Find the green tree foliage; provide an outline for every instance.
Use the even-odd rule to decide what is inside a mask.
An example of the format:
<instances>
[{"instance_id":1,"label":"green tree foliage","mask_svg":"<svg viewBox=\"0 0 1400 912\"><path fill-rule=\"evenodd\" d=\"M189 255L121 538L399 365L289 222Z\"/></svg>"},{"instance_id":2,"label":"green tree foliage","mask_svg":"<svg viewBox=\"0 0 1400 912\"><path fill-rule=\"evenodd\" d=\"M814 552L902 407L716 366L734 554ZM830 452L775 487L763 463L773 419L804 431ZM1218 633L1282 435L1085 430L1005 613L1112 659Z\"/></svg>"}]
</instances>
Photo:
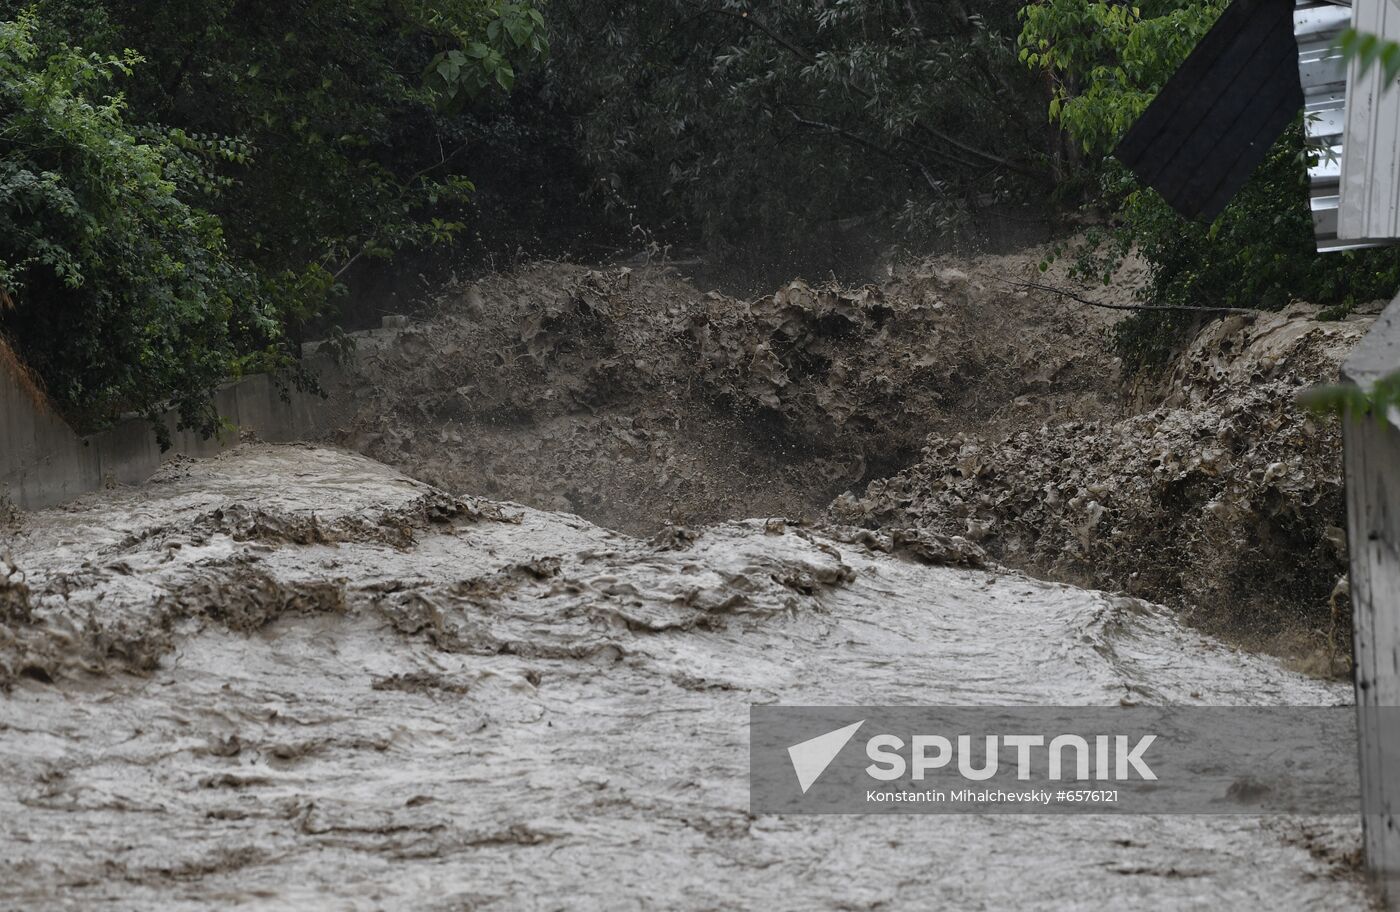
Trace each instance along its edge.
<instances>
[{"instance_id":1,"label":"green tree foliage","mask_svg":"<svg viewBox=\"0 0 1400 912\"><path fill-rule=\"evenodd\" d=\"M1341 47L1345 58L1358 61L1360 73L1364 75L1376 66L1380 67L1385 81L1393 84L1400 75L1400 42L1386 40L1380 36L1347 28L1341 39Z\"/></svg>"},{"instance_id":2,"label":"green tree foliage","mask_svg":"<svg viewBox=\"0 0 1400 912\"><path fill-rule=\"evenodd\" d=\"M1143 306L1279 308L1297 298L1345 309L1358 302L1390 295L1400 280L1400 255L1391 250L1317 254L1308 204L1306 164L1318 154L1306 148L1301 120L1286 132L1249 183L1218 219L1209 224L1178 217L1155 191L1142 187L1126 169L1107 156L1227 4L1222 0L1157 0L1133 7L1101 0L1045 0L1022 10L1021 59L1053 80L1049 115L1077 143L1101 181L1096 203L1109 205L1114 214L1109 229L1090 232L1089 243L1077 251L1080 272L1108 283L1128 252L1136 250L1149 266L1149 281L1140 294ZM1141 367L1165 358L1195 324L1196 318L1183 311L1142 312L1119 326L1119 342L1129 361Z\"/></svg>"},{"instance_id":3,"label":"green tree foliage","mask_svg":"<svg viewBox=\"0 0 1400 912\"><path fill-rule=\"evenodd\" d=\"M100 420L130 407L155 415L173 403L187 425L210 429L214 423L207 397L228 371L230 324L240 323L251 336L271 337L277 328L250 295L253 277L230 260L217 219L181 200L181 186L188 190L199 176L171 137L139 131L126 120L126 105L112 84L141 62L135 55L101 56L58 46L43 54L34 39L33 16L0 23L0 277L4 311L0 321L53 394L81 418Z\"/></svg>"},{"instance_id":4,"label":"green tree foliage","mask_svg":"<svg viewBox=\"0 0 1400 912\"><path fill-rule=\"evenodd\" d=\"M0 16L10 16L3 89L7 103L0 153L17 174L35 174L33 186L17 178L6 200L10 220L27 225L4 238L13 248L0 279L10 304L0 326L67 412L94 424L132 407L155 415L166 403L178 403L185 424L212 431L207 393L222 375L291 363L286 337L322 312L351 263L445 240L462 230L463 205L473 186L464 175L468 104L489 91L501 91L547 51L540 12L517 0L294 0L273 5L245 0L190 0L185 3L41 0L31 8L0 2Z\"/></svg>"},{"instance_id":5,"label":"green tree foliage","mask_svg":"<svg viewBox=\"0 0 1400 912\"><path fill-rule=\"evenodd\" d=\"M1400 371L1380 378L1368 391L1353 384L1334 384L1314 386L1299 395L1299 402L1306 408L1319 414L1331 414L1361 418L1370 417L1383 424L1387 422L1392 411L1400 410Z\"/></svg>"},{"instance_id":6,"label":"green tree foliage","mask_svg":"<svg viewBox=\"0 0 1400 912\"><path fill-rule=\"evenodd\" d=\"M549 6L555 39L548 93L580 117L579 149L603 199L630 212L643 224L696 232L720 252L801 238L839 219L885 211L920 225L945 221L957 210L1032 188L1043 195L1050 177L1045 152L1053 137L1039 114L1041 89L1015 61L1016 3L1007 1L930 3L886 0L740 2L736 0L672 0L620 5L556 0Z\"/></svg>"},{"instance_id":7,"label":"green tree foliage","mask_svg":"<svg viewBox=\"0 0 1400 912\"><path fill-rule=\"evenodd\" d=\"M946 228L998 199L1038 199L1089 183L1114 219L1079 256L1084 273L1107 279L1130 249L1144 254L1152 269L1145 305L1278 307L1294 296L1337 305L1381 294L1400 276L1394 252L1316 257L1306 205L1302 129L1294 127L1227 213L1210 226L1183 221L1107 156L1112 147L1214 20L1225 0L1152 0L1137 8L1104 0L914 2L910 0L659 0L639 5L550 0L547 17L527 0L189 0L181 3L103 0L0 0L4 32L0 153L5 181L0 197L0 331L37 370L64 410L93 426L131 408L154 415L174 403L187 426L214 429L208 394L221 377L252 369L294 369L294 342L329 311L335 294L366 262L455 240L465 231L478 161L520 188L493 199L494 213L557 220L559 204L580 199L582 211L607 206L668 239L702 239L717 253L793 250L845 219L895 216L908 228ZM1122 345L1141 364L1169 349L1190 318L1158 310L1129 321Z\"/></svg>"}]
</instances>

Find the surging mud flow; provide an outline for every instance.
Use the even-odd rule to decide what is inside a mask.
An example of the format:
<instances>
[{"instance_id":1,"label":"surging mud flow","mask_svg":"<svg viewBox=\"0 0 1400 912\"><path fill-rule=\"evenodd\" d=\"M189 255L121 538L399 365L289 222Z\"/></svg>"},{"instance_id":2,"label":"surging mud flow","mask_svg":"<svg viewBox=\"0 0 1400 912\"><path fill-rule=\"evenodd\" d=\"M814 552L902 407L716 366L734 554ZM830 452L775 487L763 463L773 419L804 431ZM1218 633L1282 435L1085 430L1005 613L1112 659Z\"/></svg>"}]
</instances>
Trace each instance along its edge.
<instances>
[{"instance_id":1,"label":"surging mud flow","mask_svg":"<svg viewBox=\"0 0 1400 912\"><path fill-rule=\"evenodd\" d=\"M1343 672L1348 624L1332 615L1334 589L1347 570L1339 434L1335 422L1311 417L1294 403L1301 388L1335 379L1340 360L1364 333L1370 317L1322 322L1308 306L1211 323L1156 387L1129 387L1113 354L1112 327L1120 314L1023 288L1027 282L1067 282L1034 251L951 262L927 261L892 270L887 282L859 288L797 282L751 302L699 291L667 268L593 270L549 263L449 289L432 312L385 347L365 356L345 383L363 403L338 442L451 491L509 498L647 537L665 527L769 515L820 518L877 529L913 526L973 540L1002 562L1048 578L1127 593L1174 606L1211 633L1307 662L1317 673ZM1094 292L1118 304L1130 293L1121 287Z\"/></svg>"},{"instance_id":2,"label":"surging mud flow","mask_svg":"<svg viewBox=\"0 0 1400 912\"><path fill-rule=\"evenodd\" d=\"M1369 899L1352 865L1359 837L1355 821L1208 817L752 817L747 810L747 709L752 703L1105 704L1320 704L1346 700L1346 686L1303 677L1184 629L1166 608L1034 579L991 565L972 543L913 530L875 531L754 519L633 539L569 515L447 494L358 455L314 447L249 445L213 460L171 464L145 487L93 494L65 508L26 515L9 533L12 556L1 581L0 676L9 694L0 701L0 880L5 907L163 909L263 907L325 909L1082 907L1111 908L1363 908Z\"/></svg>"},{"instance_id":3,"label":"surging mud flow","mask_svg":"<svg viewBox=\"0 0 1400 912\"><path fill-rule=\"evenodd\" d=\"M1040 275L1036 254L912 266L880 285L853 289L797 282L753 302L699 292L669 270L542 265L455 288L408 328L373 336L329 387L345 425L331 442L277 447L251 442L211 461L174 460L147 484L0 521L0 906L7 908L589 909L840 908L1361 908L1371 901L1357 868L1360 824L1352 817L770 817L748 813L748 710L753 704L1309 705L1347 703L1350 686L1237 648L1325 637L1328 596L1345 563L1335 429L1292 408L1294 391L1329 376L1366 321L1322 323L1308 310L1212 324L1160 389L1125 392L1110 348L1111 315L1014 287Z\"/></svg>"},{"instance_id":4,"label":"surging mud flow","mask_svg":"<svg viewBox=\"0 0 1400 912\"><path fill-rule=\"evenodd\" d=\"M1029 265L1024 258L994 258L977 279L960 269L930 265L878 287L846 288L797 282L751 302L699 291L666 268L595 270L547 263L446 291L433 313L367 360L349 385L369 398L342 442L446 488L501 496L579 514L608 527L646 536L669 524L695 524L762 514L819 515L835 496L911 465L930 431L1016 424L1070 413L1097 416L1112 406L1112 374L1085 353L1106 350L1103 320L1015 292L999 282ZM1004 332L1008 299L1018 307L1019 332Z\"/></svg>"}]
</instances>

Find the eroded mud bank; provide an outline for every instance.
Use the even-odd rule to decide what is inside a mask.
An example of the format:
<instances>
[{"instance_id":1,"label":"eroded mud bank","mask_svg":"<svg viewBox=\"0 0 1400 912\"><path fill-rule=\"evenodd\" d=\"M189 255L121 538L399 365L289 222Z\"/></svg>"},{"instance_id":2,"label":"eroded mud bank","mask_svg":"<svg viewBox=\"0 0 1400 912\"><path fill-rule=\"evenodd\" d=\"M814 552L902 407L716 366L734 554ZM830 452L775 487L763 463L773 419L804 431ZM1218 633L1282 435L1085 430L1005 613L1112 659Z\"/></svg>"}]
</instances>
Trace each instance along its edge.
<instances>
[{"instance_id":1,"label":"eroded mud bank","mask_svg":"<svg viewBox=\"0 0 1400 912\"><path fill-rule=\"evenodd\" d=\"M27 515L8 535L18 573L8 578L0 656L9 690L0 707L0 905L19 907L527 908L1178 908L1195 907L1360 908L1370 902L1349 860L1359 841L1354 822L1231 818L753 818L747 813L747 708L750 703L1329 703L1347 699L1346 688L1293 675L1271 660L1239 653L1181 627L1164 608L970 565L979 557L966 543L752 520L634 540L566 515L448 496L367 459L321 448L257 446L205 462L173 466L146 487L91 496L65 509Z\"/></svg>"},{"instance_id":2,"label":"eroded mud bank","mask_svg":"<svg viewBox=\"0 0 1400 912\"><path fill-rule=\"evenodd\" d=\"M1320 322L1311 308L1301 307L1285 313L1231 318L1208 326L1186 351L1147 408L1116 418L1048 423L1007 436L978 433L930 436L920 459L905 471L837 501L832 513L845 522L904 525L968 536L1008 563L1061 579L1130 593L1178 607L1205 629L1258 648L1309 656L1315 672L1345 673L1350 653L1349 600L1336 589L1347 573L1342 445L1337 420L1311 414L1297 404L1297 393L1315 383L1335 382L1340 362L1363 335L1370 321Z\"/></svg>"}]
</instances>

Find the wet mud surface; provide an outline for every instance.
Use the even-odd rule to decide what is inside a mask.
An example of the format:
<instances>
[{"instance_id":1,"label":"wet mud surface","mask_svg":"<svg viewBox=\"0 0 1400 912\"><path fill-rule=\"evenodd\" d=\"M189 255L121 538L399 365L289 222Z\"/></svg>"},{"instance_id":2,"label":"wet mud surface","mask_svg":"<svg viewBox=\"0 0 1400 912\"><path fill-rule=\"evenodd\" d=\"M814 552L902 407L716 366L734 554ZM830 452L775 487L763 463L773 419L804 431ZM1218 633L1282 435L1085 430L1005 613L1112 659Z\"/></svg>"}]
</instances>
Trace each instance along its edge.
<instances>
[{"instance_id":1,"label":"wet mud surface","mask_svg":"<svg viewBox=\"0 0 1400 912\"><path fill-rule=\"evenodd\" d=\"M750 301L698 289L668 268L601 269L546 262L445 290L437 306L390 344L361 359L345 385L360 405L336 441L448 490L496 497L578 514L607 527L649 536L669 523L697 524L757 515L820 516L834 497L910 466L931 430L1008 426L1065 414L1097 415L1113 407L1116 394L1101 311L1074 312L1056 301L1015 290L1006 282L1038 276L1038 255L987 257L958 267L934 262L913 265L882 284L856 287L800 280Z\"/></svg>"},{"instance_id":2,"label":"wet mud surface","mask_svg":"<svg viewBox=\"0 0 1400 912\"><path fill-rule=\"evenodd\" d=\"M1257 648L1304 657L1314 673L1345 675L1350 654L1349 601L1339 589L1348 569L1341 434L1336 418L1313 415L1297 404L1297 393L1313 384L1334 382L1342 359L1366 332L1368 318L1323 323L1309 307L1295 307L1291 312L1231 318L1212 325L1183 353L1152 406L1118 417L1041 424L1003 437L984 433L932 434L917 462L891 478L875 481L863 494L840 497L831 512L846 523L912 526L968 536L1006 562L1047 576L1172 604L1205 630Z\"/></svg>"},{"instance_id":3,"label":"wet mud surface","mask_svg":"<svg viewBox=\"0 0 1400 912\"><path fill-rule=\"evenodd\" d=\"M0 908L642 909L786 908L1366 908L1371 901L1353 865L1360 829L1353 819L1018 817L754 818L747 811L747 722L750 703L847 704L1312 704L1346 702L1350 691L1209 640L1150 603L1038 581L987 563L974 544L925 532L805 526L761 518L632 538L569 515L448 495L361 456L310 447L247 446L214 460L172 464L144 488L93 494L65 508L26 515L5 530L11 563L0 574L0 845Z\"/></svg>"},{"instance_id":4,"label":"wet mud surface","mask_svg":"<svg viewBox=\"0 0 1400 912\"><path fill-rule=\"evenodd\" d=\"M343 382L356 407L334 440L451 492L484 495L577 514L608 528L650 537L669 523L694 525L768 514L834 521L885 531L913 527L972 539L1001 561L1044 578L1126 593L1170 605L1211 634L1292 660L1317 675L1346 674L1346 600L1333 597L1346 569L1340 434L1335 420L1309 416L1294 400L1308 385L1335 380L1341 358L1366 330L1370 317L1325 322L1308 306L1211 322L1174 363L1136 379L1123 377L1111 334L1121 312L1096 309L1018 283L1073 284L1057 265L1042 275L1040 250L906 263L879 284L860 287L797 281L751 301L700 290L670 268L602 269L543 263L446 289L435 307L390 342L364 355ZM1084 292L1112 303L1130 295L1123 285Z\"/></svg>"}]
</instances>

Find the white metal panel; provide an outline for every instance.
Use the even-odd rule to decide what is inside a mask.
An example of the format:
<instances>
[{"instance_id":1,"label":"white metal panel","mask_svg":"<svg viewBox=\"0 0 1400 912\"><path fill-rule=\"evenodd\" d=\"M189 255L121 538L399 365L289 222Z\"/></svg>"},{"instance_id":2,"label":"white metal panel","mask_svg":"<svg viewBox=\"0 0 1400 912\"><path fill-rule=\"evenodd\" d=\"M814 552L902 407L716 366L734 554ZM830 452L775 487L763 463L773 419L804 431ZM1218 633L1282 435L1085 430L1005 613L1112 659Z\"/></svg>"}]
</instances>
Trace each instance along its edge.
<instances>
[{"instance_id":1,"label":"white metal panel","mask_svg":"<svg viewBox=\"0 0 1400 912\"><path fill-rule=\"evenodd\" d=\"M1339 195L1346 99L1346 67L1339 48L1340 34L1351 23L1350 7L1319 0L1295 0L1294 28L1299 50L1299 71L1305 99L1305 128L1310 149L1317 161L1309 169L1312 214L1318 249L1325 252L1351 246L1337 239Z\"/></svg>"},{"instance_id":2,"label":"white metal panel","mask_svg":"<svg viewBox=\"0 0 1400 912\"><path fill-rule=\"evenodd\" d=\"M1380 67L1374 67L1363 78L1354 62L1350 71L1346 115L1345 152L1342 161L1338 237L1353 243L1400 241L1400 88L1387 84ZM1358 31L1379 35L1388 40L1400 40L1400 8L1388 0L1354 0L1352 24Z\"/></svg>"}]
</instances>

